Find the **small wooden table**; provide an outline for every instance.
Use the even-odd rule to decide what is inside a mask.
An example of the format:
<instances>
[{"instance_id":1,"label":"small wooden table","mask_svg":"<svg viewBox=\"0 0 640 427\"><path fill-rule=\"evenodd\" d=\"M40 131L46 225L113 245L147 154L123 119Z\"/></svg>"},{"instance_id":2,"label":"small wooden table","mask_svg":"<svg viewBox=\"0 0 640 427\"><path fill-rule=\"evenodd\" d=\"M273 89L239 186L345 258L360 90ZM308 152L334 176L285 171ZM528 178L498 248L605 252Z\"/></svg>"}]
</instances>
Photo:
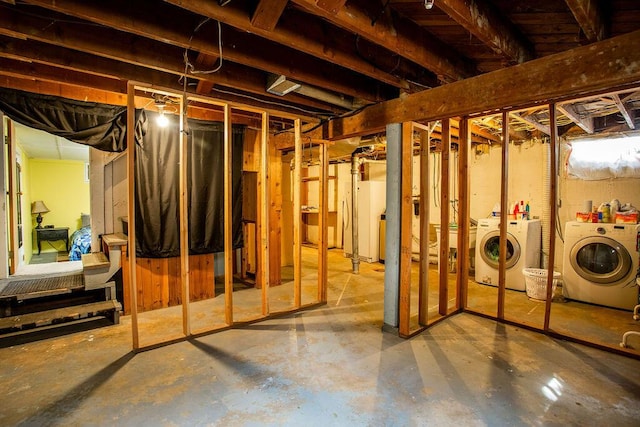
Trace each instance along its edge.
<instances>
[{"instance_id":1,"label":"small wooden table","mask_svg":"<svg viewBox=\"0 0 640 427\"><path fill-rule=\"evenodd\" d=\"M59 227L57 228L38 228L34 229L36 233L36 237L38 250L38 254L42 253L41 252L41 242L44 241L54 242L57 241L65 241L65 248L69 251L69 242L68 227Z\"/></svg>"}]
</instances>

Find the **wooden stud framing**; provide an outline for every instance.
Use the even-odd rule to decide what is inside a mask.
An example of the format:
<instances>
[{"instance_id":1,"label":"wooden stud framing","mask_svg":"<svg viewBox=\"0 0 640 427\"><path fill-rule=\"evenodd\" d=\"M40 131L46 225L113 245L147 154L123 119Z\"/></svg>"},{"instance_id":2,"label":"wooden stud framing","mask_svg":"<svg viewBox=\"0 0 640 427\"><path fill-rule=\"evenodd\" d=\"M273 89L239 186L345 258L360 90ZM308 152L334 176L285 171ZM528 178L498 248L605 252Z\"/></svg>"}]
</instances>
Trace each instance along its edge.
<instances>
[{"instance_id":1,"label":"wooden stud framing","mask_svg":"<svg viewBox=\"0 0 640 427\"><path fill-rule=\"evenodd\" d=\"M471 135L468 117L463 117L460 123L460 133L458 149L458 180L459 186L458 197L458 201L457 265L457 301L456 308L461 309L467 306L469 270L469 243L470 221L470 187L469 160L471 141Z\"/></svg>"},{"instance_id":2,"label":"wooden stud framing","mask_svg":"<svg viewBox=\"0 0 640 427\"><path fill-rule=\"evenodd\" d=\"M232 241L233 237L232 222L232 170L231 166L232 156L232 136L231 107L227 104L223 105L224 115L224 267L225 299L225 321L227 325L233 325L233 256Z\"/></svg>"},{"instance_id":3,"label":"wooden stud framing","mask_svg":"<svg viewBox=\"0 0 640 427\"><path fill-rule=\"evenodd\" d=\"M413 204L412 201L412 169L413 127L413 123L409 122L402 123L401 150L402 164L400 184L401 182L400 231L399 288L399 332L400 336L406 336L410 335L410 322L411 270L412 240L412 229L411 225Z\"/></svg>"},{"instance_id":4,"label":"wooden stud framing","mask_svg":"<svg viewBox=\"0 0 640 427\"><path fill-rule=\"evenodd\" d=\"M551 135L550 148L550 200L551 198L549 229L550 229L549 255L545 310L544 325L544 330L548 332L549 328L553 286L553 279L555 252L556 234L557 206L556 202L557 198L558 162L557 163L558 150L557 113L555 104L549 104L549 111Z\"/></svg>"},{"instance_id":5,"label":"wooden stud framing","mask_svg":"<svg viewBox=\"0 0 640 427\"><path fill-rule=\"evenodd\" d=\"M297 118L294 122L295 145L293 183L293 243L294 247L293 251L294 271L294 307L298 309L301 305L301 286L302 264L301 245L302 241L301 212L301 174L302 150L301 121Z\"/></svg>"},{"instance_id":6,"label":"wooden stud framing","mask_svg":"<svg viewBox=\"0 0 640 427\"><path fill-rule=\"evenodd\" d=\"M420 255L419 278L419 311L418 316L420 325L425 326L428 324L428 312L429 258L429 244L430 240L429 231L429 226L430 222L429 217L430 196L429 173L430 133L429 128L421 130L420 136L420 202L419 206L420 210Z\"/></svg>"},{"instance_id":7,"label":"wooden stud framing","mask_svg":"<svg viewBox=\"0 0 640 427\"><path fill-rule=\"evenodd\" d=\"M440 196L441 206L441 218L439 260L439 314L443 316L447 315L448 311L448 270L449 248L449 223L450 209L449 204L450 200L449 187L449 161L451 141L451 124L449 118L442 120L441 157L441 192Z\"/></svg>"},{"instance_id":8,"label":"wooden stud framing","mask_svg":"<svg viewBox=\"0 0 640 427\"><path fill-rule=\"evenodd\" d=\"M260 239L261 244L256 250L261 251L262 255L260 262L259 270L261 277L262 307L262 315L269 315L269 306L268 291L270 287L270 256L269 233L269 198L269 174L268 170L269 160L268 134L269 126L269 114L265 112L262 115L260 167L259 173L261 185L259 198L261 202L260 204L261 216Z\"/></svg>"},{"instance_id":9,"label":"wooden stud framing","mask_svg":"<svg viewBox=\"0 0 640 427\"><path fill-rule=\"evenodd\" d=\"M16 236L18 231L16 222L17 216L17 179L19 179L16 172L17 166L15 143L15 127L13 121L9 119L7 133L8 139L6 145L7 153L6 155L8 160L6 164L9 169L3 176L8 176L7 188L8 200L8 216L9 222L8 226L8 244L10 265L9 268L9 275L15 274L18 263L18 246ZM23 218L31 218L31 216L23 214ZM0 277L5 278L6 274L4 271ZM6 226L3 231L7 228Z\"/></svg>"},{"instance_id":10,"label":"wooden stud framing","mask_svg":"<svg viewBox=\"0 0 640 427\"><path fill-rule=\"evenodd\" d=\"M328 237L328 170L329 162L327 146L325 143L319 145L319 155L320 159L319 172L319 189L320 193L319 202L320 207L318 226L319 231L318 254L318 302L326 303L327 299L327 283L328 267L327 263Z\"/></svg>"},{"instance_id":11,"label":"wooden stud framing","mask_svg":"<svg viewBox=\"0 0 640 427\"><path fill-rule=\"evenodd\" d=\"M180 228L180 257L181 261L180 265L182 313L183 317L183 333L186 337L191 335L189 308L190 294L189 255L188 193L187 184L188 180L187 173L187 135L185 131L185 126L187 118L184 112L185 98L181 96L180 101L180 125L179 129L180 135L179 164L179 192L180 196L179 201L180 219L179 217Z\"/></svg>"},{"instance_id":12,"label":"wooden stud framing","mask_svg":"<svg viewBox=\"0 0 640 427\"><path fill-rule=\"evenodd\" d=\"M509 144L509 112L503 112L502 117L502 136L503 136L501 164L501 210L502 214L500 220L499 255L499 270L498 297L497 315L498 319L504 319L505 292L506 286L506 267L507 245L507 236L508 204L507 200L508 196L508 166Z\"/></svg>"},{"instance_id":13,"label":"wooden stud framing","mask_svg":"<svg viewBox=\"0 0 640 427\"><path fill-rule=\"evenodd\" d=\"M136 255L135 222L135 149L136 145L135 136L135 132L127 131L127 171L128 193L128 242L129 262L128 266L131 304L132 332L132 346L134 351L140 350L138 323L137 285L136 278ZM135 85L129 81L127 88L127 129L135 129Z\"/></svg>"}]
</instances>

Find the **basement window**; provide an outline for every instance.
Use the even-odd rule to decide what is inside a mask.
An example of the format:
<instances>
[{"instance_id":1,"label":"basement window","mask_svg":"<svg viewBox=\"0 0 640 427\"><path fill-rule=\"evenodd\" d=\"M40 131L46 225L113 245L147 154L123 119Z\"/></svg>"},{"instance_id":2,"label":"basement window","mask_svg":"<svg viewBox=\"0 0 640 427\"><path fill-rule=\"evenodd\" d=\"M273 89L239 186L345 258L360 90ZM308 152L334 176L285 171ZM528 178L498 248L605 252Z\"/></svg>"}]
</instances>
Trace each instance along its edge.
<instances>
[{"instance_id":1,"label":"basement window","mask_svg":"<svg viewBox=\"0 0 640 427\"><path fill-rule=\"evenodd\" d=\"M568 156L567 171L569 177L586 180L600 180L616 178L640 178L640 136L626 137L576 140L570 141L571 148Z\"/></svg>"}]
</instances>

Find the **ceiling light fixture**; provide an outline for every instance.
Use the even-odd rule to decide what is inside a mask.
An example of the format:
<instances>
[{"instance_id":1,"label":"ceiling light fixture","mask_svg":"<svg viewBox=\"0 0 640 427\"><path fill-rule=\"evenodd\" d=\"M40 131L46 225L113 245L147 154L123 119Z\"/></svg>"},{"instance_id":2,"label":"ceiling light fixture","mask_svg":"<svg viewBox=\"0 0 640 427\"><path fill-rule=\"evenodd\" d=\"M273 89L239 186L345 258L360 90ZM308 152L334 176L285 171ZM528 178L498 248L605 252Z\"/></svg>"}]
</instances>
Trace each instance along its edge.
<instances>
[{"instance_id":1,"label":"ceiling light fixture","mask_svg":"<svg viewBox=\"0 0 640 427\"><path fill-rule=\"evenodd\" d=\"M155 98L155 106L157 107L159 114L156 119L156 123L161 127L166 127L169 123L169 121L165 114L165 111L166 103L164 99Z\"/></svg>"},{"instance_id":2,"label":"ceiling light fixture","mask_svg":"<svg viewBox=\"0 0 640 427\"><path fill-rule=\"evenodd\" d=\"M424 5L425 9L430 10L434 5L435 0L425 0L424 3Z\"/></svg>"}]
</instances>

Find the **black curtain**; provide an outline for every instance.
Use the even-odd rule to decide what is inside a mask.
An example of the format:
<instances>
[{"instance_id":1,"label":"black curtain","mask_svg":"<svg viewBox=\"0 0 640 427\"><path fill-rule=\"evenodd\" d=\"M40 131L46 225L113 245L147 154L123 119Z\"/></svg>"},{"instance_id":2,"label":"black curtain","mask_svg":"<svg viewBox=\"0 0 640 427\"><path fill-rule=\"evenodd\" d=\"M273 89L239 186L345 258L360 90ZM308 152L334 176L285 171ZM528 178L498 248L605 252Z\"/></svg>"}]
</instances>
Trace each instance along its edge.
<instances>
[{"instance_id":1,"label":"black curtain","mask_svg":"<svg viewBox=\"0 0 640 427\"><path fill-rule=\"evenodd\" d=\"M54 96L42 95L10 89L0 88L0 109L11 119L26 126L45 131L81 144L90 146L104 151L115 152L123 151L126 147L126 123L127 107L70 100ZM139 118L141 110L137 110L135 115Z\"/></svg>"},{"instance_id":2,"label":"black curtain","mask_svg":"<svg viewBox=\"0 0 640 427\"><path fill-rule=\"evenodd\" d=\"M172 257L180 255L179 240L179 117L169 114L170 125L164 128L156 124L157 113L136 110L136 195L136 254L141 257ZM104 151L119 152L126 149L126 107L76 101L58 97L0 88L0 109L13 120L27 126L45 131ZM224 251L224 170L223 123L209 122L188 119L188 188L190 253L200 254ZM241 187L243 145L245 126L234 124L232 134L233 248L243 247L243 240L241 223L242 209Z\"/></svg>"},{"instance_id":3,"label":"black curtain","mask_svg":"<svg viewBox=\"0 0 640 427\"><path fill-rule=\"evenodd\" d=\"M137 256L155 258L179 256L179 154L180 140L178 116L168 115L169 125L163 128L156 124L157 113L146 112L146 132L136 151L136 224ZM187 150L189 238L191 254L202 254L224 251L224 124L219 122L210 122L188 119L188 146ZM241 219L242 212L241 181L243 145L245 126L234 124L232 135L232 205L233 248L243 247Z\"/></svg>"}]
</instances>

